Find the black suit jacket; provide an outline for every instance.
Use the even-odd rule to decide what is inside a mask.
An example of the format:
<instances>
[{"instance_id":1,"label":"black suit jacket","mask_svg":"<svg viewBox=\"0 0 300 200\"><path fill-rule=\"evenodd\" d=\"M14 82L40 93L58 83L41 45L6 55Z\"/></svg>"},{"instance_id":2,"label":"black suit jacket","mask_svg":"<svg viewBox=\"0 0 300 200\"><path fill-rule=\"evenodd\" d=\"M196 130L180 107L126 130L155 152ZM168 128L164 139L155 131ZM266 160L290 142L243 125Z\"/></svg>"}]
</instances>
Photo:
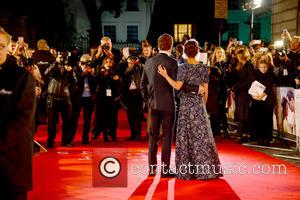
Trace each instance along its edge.
<instances>
[{"instance_id":1,"label":"black suit jacket","mask_svg":"<svg viewBox=\"0 0 300 200\"><path fill-rule=\"evenodd\" d=\"M85 78L88 78L88 82L90 91L92 96L96 94L96 82L94 77L91 73L83 72L81 66L77 66L73 68L76 78L77 79L75 87L73 88L72 95L72 103L79 104L84 90L84 82Z\"/></svg>"},{"instance_id":2,"label":"black suit jacket","mask_svg":"<svg viewBox=\"0 0 300 200\"><path fill-rule=\"evenodd\" d=\"M149 108L158 110L167 111L174 111L175 107L174 98L174 91L171 85L167 81L164 77L157 73L159 64L163 66L167 69L169 75L172 79L176 80L177 72L178 65L176 60L170 57L164 53L160 53L146 61L140 84L140 86L144 100L148 102Z\"/></svg>"}]
</instances>

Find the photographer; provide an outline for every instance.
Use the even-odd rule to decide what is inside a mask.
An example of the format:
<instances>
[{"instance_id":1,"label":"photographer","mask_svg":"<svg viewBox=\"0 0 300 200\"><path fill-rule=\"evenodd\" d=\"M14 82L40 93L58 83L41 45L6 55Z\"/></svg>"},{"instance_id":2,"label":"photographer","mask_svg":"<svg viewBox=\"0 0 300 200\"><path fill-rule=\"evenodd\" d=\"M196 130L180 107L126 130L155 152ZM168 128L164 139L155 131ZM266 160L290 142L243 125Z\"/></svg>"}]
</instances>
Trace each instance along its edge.
<instances>
[{"instance_id":1,"label":"photographer","mask_svg":"<svg viewBox=\"0 0 300 200\"><path fill-rule=\"evenodd\" d=\"M16 43L12 42L14 46L12 54L16 59L17 60L17 64L21 67L27 68L28 66L27 59L29 58L28 51L28 44L27 44L21 39L19 39ZM20 36L19 38L21 38Z\"/></svg>"},{"instance_id":2,"label":"photographer","mask_svg":"<svg viewBox=\"0 0 300 200\"><path fill-rule=\"evenodd\" d=\"M295 83L295 87L298 88L300 87L300 36L293 36L291 40L290 46L290 50L288 54L287 55L293 64L295 73L294 79Z\"/></svg>"},{"instance_id":3,"label":"photographer","mask_svg":"<svg viewBox=\"0 0 300 200\"><path fill-rule=\"evenodd\" d=\"M280 87L295 87L295 83L294 79L295 75L295 68L292 62L288 57L285 51L286 50L277 50L276 58L280 59L277 61L280 61L276 63L277 65L276 81L276 85Z\"/></svg>"},{"instance_id":4,"label":"photographer","mask_svg":"<svg viewBox=\"0 0 300 200\"><path fill-rule=\"evenodd\" d=\"M41 94L38 101L37 106L37 122L40 124L47 124L47 114L46 97L47 83L48 81L46 77L45 72L50 66L54 64L56 58L50 53L49 48L49 47L46 40L42 39L40 39L37 43L37 51L33 53L32 58L33 62L38 68L40 72L41 76L41 78L44 84L41 85Z\"/></svg>"},{"instance_id":5,"label":"photographer","mask_svg":"<svg viewBox=\"0 0 300 200\"><path fill-rule=\"evenodd\" d=\"M111 59L113 59L115 67L116 68L118 68L119 63L121 59L121 53L119 50L112 48L112 43L110 38L108 37L104 37L101 39L101 43L98 48L97 52L95 56L96 60L95 61L98 66L101 66L103 62L103 60L107 57Z\"/></svg>"},{"instance_id":6,"label":"photographer","mask_svg":"<svg viewBox=\"0 0 300 200\"><path fill-rule=\"evenodd\" d=\"M56 63L45 71L46 76L48 77L49 81L47 89L47 98L48 120L48 131L47 148L54 148L54 142L56 134L56 125L58 113L61 112L62 120L62 146L72 146L69 138L70 128L71 110L70 91L72 91L72 88L76 79L72 68L69 64L67 58L63 55L59 55L57 58Z\"/></svg>"},{"instance_id":7,"label":"photographer","mask_svg":"<svg viewBox=\"0 0 300 200\"><path fill-rule=\"evenodd\" d=\"M127 66L124 74L122 78L123 82L122 93L122 99L127 108L126 111L129 124L130 125L131 135L128 139L129 140L139 140L141 136L141 130L143 110L143 101L140 88L140 83L142 72L143 69L138 57L137 53L129 56L127 60Z\"/></svg>"},{"instance_id":8,"label":"photographer","mask_svg":"<svg viewBox=\"0 0 300 200\"><path fill-rule=\"evenodd\" d=\"M84 121L82 139L82 144L89 144L89 136L91 120L93 111L96 92L96 85L94 75L95 69L91 67L91 61L92 57L88 54L83 54L80 59L79 66L77 66L73 69L75 73L77 81L72 93L71 102L72 100L72 115L71 119L70 138L70 143L72 142L75 136L77 128L79 116L82 107L83 113L83 119Z\"/></svg>"},{"instance_id":9,"label":"photographer","mask_svg":"<svg viewBox=\"0 0 300 200\"><path fill-rule=\"evenodd\" d=\"M102 131L103 133L105 142L109 141L108 134L113 142L117 140L116 134L118 119L118 115L120 94L121 84L121 80L118 74L116 73L116 69L114 65L114 61L112 58L106 57L103 61L101 66L98 66L96 70L96 75L95 77L97 89L96 90L96 103L95 118L92 138L97 139Z\"/></svg>"}]
</instances>

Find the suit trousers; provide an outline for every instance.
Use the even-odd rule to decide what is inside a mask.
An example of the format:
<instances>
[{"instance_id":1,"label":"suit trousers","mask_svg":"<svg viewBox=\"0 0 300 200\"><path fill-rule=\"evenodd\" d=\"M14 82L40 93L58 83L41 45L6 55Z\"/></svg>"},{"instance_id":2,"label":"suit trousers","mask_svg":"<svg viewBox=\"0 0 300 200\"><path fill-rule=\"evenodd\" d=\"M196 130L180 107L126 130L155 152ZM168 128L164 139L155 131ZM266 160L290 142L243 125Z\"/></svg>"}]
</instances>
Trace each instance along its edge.
<instances>
[{"instance_id":1,"label":"suit trousers","mask_svg":"<svg viewBox=\"0 0 300 200\"><path fill-rule=\"evenodd\" d=\"M162 166L165 168L162 170L167 170L169 169L171 153L172 134L174 129L174 111L164 111L153 109L151 109L151 125L149 139L149 147L148 154L149 166L152 167L152 166L156 167L157 163L157 156L158 144L160 137L160 125L162 128L162 153L161 160Z\"/></svg>"}]
</instances>

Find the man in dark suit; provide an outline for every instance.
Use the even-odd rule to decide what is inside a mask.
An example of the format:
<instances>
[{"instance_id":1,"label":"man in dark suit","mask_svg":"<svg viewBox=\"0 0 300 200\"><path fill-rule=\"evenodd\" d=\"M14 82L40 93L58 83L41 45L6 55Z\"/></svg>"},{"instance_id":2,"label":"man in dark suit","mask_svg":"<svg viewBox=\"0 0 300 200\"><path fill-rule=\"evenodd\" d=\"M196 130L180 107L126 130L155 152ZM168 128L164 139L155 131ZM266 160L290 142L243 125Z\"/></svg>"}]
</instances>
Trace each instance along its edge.
<instances>
[{"instance_id":1,"label":"man in dark suit","mask_svg":"<svg viewBox=\"0 0 300 200\"><path fill-rule=\"evenodd\" d=\"M162 153L161 160L162 166L161 177L171 177L175 175L169 172L171 149L171 145L175 111L174 90L164 78L158 74L158 66L163 65L167 70L169 75L172 79L176 80L178 64L176 60L170 57L173 45L173 39L171 35L167 34L163 34L158 39L158 43L159 53L155 56L147 60L144 67L144 71L141 79L140 86L143 98L148 104L148 106L151 110L150 114L151 116L151 126L149 138L149 145L148 158L150 170L149 175L154 175L156 170L157 160L157 154L160 125L162 128L163 133L162 140ZM184 85L184 91L198 94L198 90L199 86L192 86Z\"/></svg>"}]
</instances>

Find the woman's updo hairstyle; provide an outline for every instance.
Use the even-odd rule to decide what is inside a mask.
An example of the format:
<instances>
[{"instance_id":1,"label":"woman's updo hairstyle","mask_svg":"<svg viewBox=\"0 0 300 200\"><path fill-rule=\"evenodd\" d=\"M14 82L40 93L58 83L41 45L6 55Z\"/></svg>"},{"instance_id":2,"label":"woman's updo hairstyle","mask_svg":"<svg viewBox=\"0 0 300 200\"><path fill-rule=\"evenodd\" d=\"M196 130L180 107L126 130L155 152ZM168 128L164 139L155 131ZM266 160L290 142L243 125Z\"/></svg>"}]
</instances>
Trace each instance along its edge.
<instances>
[{"instance_id":1,"label":"woman's updo hairstyle","mask_svg":"<svg viewBox=\"0 0 300 200\"><path fill-rule=\"evenodd\" d=\"M185 53L187 57L193 58L197 56L195 55L197 55L199 51L199 47L198 43L195 39L191 39L187 41L184 45L184 53Z\"/></svg>"}]
</instances>

